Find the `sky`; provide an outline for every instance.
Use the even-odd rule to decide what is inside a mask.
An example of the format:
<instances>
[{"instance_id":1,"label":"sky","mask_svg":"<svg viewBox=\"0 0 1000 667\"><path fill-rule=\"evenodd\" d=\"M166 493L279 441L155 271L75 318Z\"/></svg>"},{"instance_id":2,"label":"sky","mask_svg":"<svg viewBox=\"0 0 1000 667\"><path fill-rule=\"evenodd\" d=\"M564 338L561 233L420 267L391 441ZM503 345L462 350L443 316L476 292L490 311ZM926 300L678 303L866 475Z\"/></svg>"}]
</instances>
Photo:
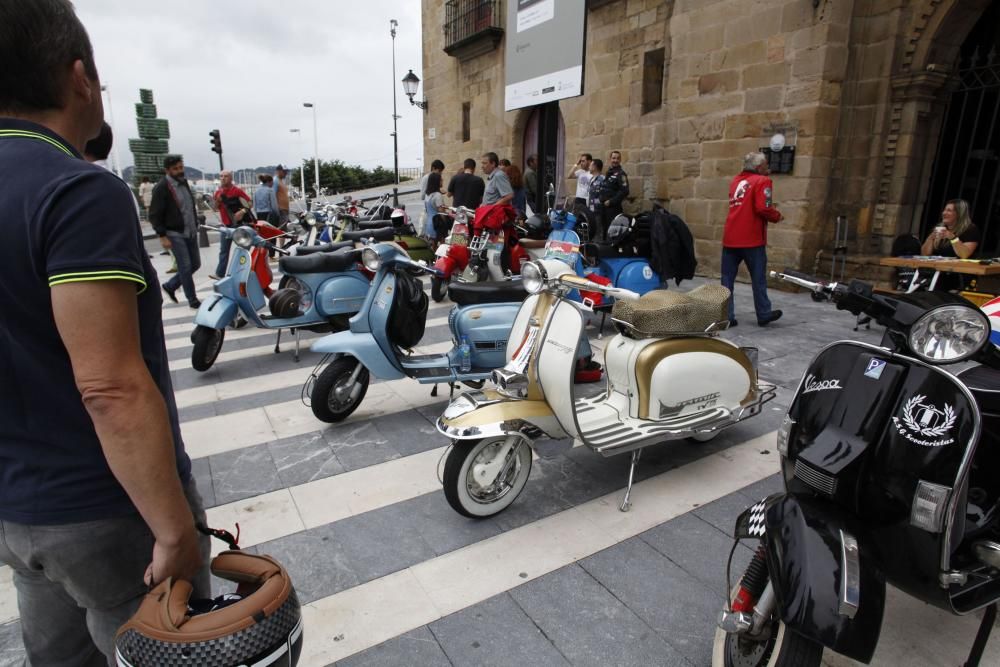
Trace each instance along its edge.
<instances>
[{"instance_id":1,"label":"sky","mask_svg":"<svg viewBox=\"0 0 1000 667\"><path fill-rule=\"evenodd\" d=\"M315 103L320 160L338 159L367 167L393 167L392 98L394 85L397 97L400 167L419 167L422 153L422 111L408 103L400 81L410 68L422 79L419 0L296 0L223 2L199 0L152 1L148 0L73 0L77 12L90 35L102 84L108 87L112 103L105 96L105 116L115 129L115 147L124 167L133 163L126 140L138 137L134 108L141 87L153 89L159 117L170 120L170 150L184 155L186 165L217 172L219 159L211 150L209 130L220 129L226 169L298 163L301 156L311 160L314 154L313 114L302 102ZM389 20L399 21L395 42L396 76L392 78L392 43ZM422 84L416 98L423 99Z\"/></svg>"}]
</instances>

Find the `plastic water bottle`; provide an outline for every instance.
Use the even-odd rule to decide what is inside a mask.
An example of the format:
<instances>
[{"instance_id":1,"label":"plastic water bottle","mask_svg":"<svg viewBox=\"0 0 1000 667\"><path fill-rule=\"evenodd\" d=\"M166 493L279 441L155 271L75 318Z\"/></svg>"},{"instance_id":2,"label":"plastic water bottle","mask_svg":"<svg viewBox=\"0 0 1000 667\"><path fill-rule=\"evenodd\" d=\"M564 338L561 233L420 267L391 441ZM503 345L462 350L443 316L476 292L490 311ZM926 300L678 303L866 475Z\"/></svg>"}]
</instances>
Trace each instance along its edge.
<instances>
[{"instance_id":1,"label":"plastic water bottle","mask_svg":"<svg viewBox=\"0 0 1000 667\"><path fill-rule=\"evenodd\" d=\"M460 368L463 373L467 373L471 371L472 366L471 357L471 346L468 337L463 334L459 350L460 360Z\"/></svg>"}]
</instances>

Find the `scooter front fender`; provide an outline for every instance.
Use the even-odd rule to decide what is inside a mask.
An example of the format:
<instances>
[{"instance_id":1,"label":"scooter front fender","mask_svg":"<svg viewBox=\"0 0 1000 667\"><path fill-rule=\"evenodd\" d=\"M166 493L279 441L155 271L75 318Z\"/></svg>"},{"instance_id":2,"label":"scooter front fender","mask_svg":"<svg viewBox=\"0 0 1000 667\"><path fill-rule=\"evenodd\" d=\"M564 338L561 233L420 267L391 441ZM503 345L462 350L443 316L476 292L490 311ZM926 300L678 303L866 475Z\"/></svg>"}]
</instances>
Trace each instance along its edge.
<instances>
[{"instance_id":1,"label":"scooter front fender","mask_svg":"<svg viewBox=\"0 0 1000 667\"><path fill-rule=\"evenodd\" d=\"M370 374L378 378L390 380L399 379L406 377L404 373L393 364L380 347L373 336L346 331L342 331L322 337L311 346L311 351L323 354L342 354L355 357L367 368Z\"/></svg>"},{"instance_id":2,"label":"scooter front fender","mask_svg":"<svg viewBox=\"0 0 1000 667\"><path fill-rule=\"evenodd\" d=\"M203 300L194 318L194 324L215 329L223 329L233 321L237 312L237 304L232 299L220 294L211 294Z\"/></svg>"},{"instance_id":3,"label":"scooter front fender","mask_svg":"<svg viewBox=\"0 0 1000 667\"><path fill-rule=\"evenodd\" d=\"M737 521L737 533L741 524L757 526L755 536L762 537L766 545L768 568L777 598L781 619L788 627L838 653L865 663L870 662L879 639L885 602L885 580L866 545L866 532L858 519L821 500L779 494L750 509L744 516L757 512L756 521ZM856 559L851 557L850 537L857 541ZM760 536L760 516L762 512L764 536Z\"/></svg>"},{"instance_id":4,"label":"scooter front fender","mask_svg":"<svg viewBox=\"0 0 1000 667\"><path fill-rule=\"evenodd\" d=\"M545 401L511 399L495 391L489 390L484 392L472 392L463 394L452 401L436 423L438 431L450 439L459 440L477 440L487 437L518 435L532 442L526 432L540 429L551 437L560 437L564 435L551 409Z\"/></svg>"}]
</instances>

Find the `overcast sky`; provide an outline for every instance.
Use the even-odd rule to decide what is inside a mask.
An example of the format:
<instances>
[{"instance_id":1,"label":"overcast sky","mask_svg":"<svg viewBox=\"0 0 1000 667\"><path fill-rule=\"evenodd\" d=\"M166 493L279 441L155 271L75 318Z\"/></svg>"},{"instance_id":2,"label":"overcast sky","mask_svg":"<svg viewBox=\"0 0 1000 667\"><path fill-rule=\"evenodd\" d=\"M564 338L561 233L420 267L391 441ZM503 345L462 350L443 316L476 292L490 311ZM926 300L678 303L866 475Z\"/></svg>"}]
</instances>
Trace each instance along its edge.
<instances>
[{"instance_id":1,"label":"overcast sky","mask_svg":"<svg viewBox=\"0 0 1000 667\"><path fill-rule=\"evenodd\" d=\"M184 154L186 165L217 171L218 159L210 149L209 130L220 128L227 169L297 162L299 157L313 157L313 111L302 106L305 101L316 103L320 159L340 159L352 165L393 167L392 86L397 90L400 167L418 167L422 149L422 113L404 96L400 81L410 67L421 77L420 2L413 0L286 0L225 2L194 0L155 2L148 0L74 0L77 12L90 34L102 83L110 87L118 153L124 166L133 164L126 139L138 137L134 110L139 88L152 88L160 117L170 120L170 151ZM399 22L396 40L396 78L392 78L392 41L388 30L391 17ZM301 128L300 139L288 129Z\"/></svg>"}]
</instances>

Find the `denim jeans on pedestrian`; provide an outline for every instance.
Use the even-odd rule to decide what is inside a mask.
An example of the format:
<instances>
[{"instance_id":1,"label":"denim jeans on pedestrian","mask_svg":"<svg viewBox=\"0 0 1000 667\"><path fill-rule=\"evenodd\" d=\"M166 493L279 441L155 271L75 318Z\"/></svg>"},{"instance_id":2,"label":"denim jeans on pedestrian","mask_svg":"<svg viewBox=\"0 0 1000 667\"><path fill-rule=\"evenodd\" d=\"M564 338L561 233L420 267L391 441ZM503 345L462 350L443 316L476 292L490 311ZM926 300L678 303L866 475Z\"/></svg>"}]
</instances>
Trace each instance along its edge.
<instances>
[{"instance_id":1,"label":"denim jeans on pedestrian","mask_svg":"<svg viewBox=\"0 0 1000 667\"><path fill-rule=\"evenodd\" d=\"M214 274L220 278L224 277L227 272L230 251L232 243L231 237L224 236L220 236L219 260Z\"/></svg>"},{"instance_id":2,"label":"denim jeans on pedestrian","mask_svg":"<svg viewBox=\"0 0 1000 667\"><path fill-rule=\"evenodd\" d=\"M27 656L26 665L37 667L114 666L114 634L137 610L147 590L143 577L151 559L154 539L142 517L136 513L117 518L60 525L27 525L0 521L0 562L12 567L24 646ZM210 545L207 536L200 545L205 566L193 582L195 599L211 596L209 570ZM192 479L185 491L196 521L205 522L202 500Z\"/></svg>"},{"instance_id":3,"label":"denim jeans on pedestrian","mask_svg":"<svg viewBox=\"0 0 1000 667\"><path fill-rule=\"evenodd\" d=\"M198 301L193 278L193 274L201 268L201 261L197 238L174 232L167 231L167 235L171 242L173 255L177 264L177 273L163 285L172 292L182 285L185 296L190 304Z\"/></svg>"},{"instance_id":4,"label":"denim jeans on pedestrian","mask_svg":"<svg viewBox=\"0 0 1000 667\"><path fill-rule=\"evenodd\" d=\"M758 321L765 320L770 316L772 308L767 293L767 279L766 272L767 266L766 245L747 248L733 248L723 247L721 265L721 283L733 293L735 280L741 262L745 263L751 278L755 310ZM734 296L730 297L728 311L730 320L735 319L734 302Z\"/></svg>"}]
</instances>

